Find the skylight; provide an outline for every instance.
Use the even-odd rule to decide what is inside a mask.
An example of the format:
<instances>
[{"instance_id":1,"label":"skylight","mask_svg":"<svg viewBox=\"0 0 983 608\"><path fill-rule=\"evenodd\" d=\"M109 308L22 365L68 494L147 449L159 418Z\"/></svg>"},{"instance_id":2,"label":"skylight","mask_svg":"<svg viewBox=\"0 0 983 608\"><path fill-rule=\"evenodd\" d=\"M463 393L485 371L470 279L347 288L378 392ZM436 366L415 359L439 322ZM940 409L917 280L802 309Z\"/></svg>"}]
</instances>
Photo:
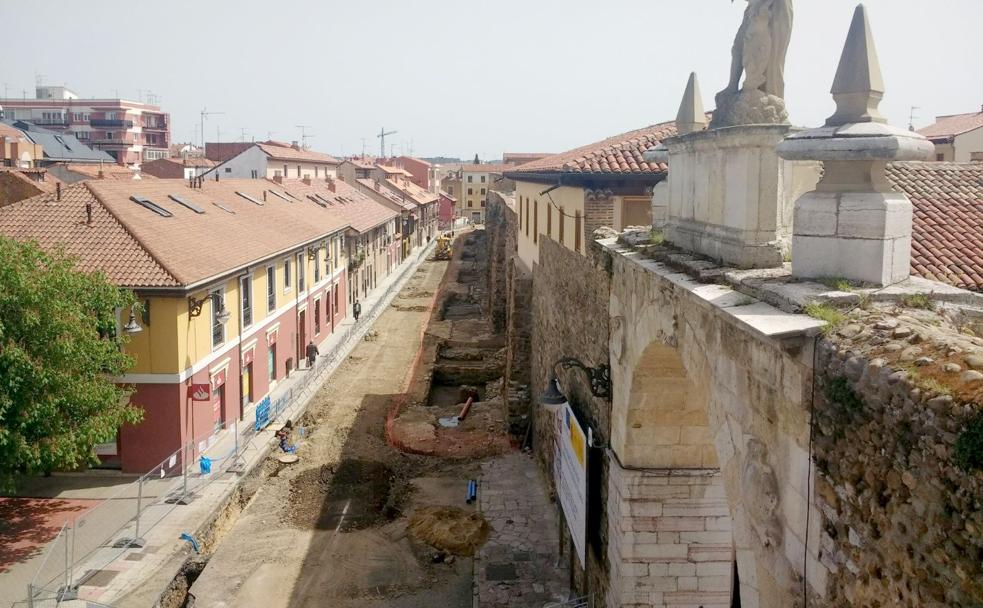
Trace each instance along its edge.
<instances>
[{"instance_id":1,"label":"skylight","mask_svg":"<svg viewBox=\"0 0 983 608\"><path fill-rule=\"evenodd\" d=\"M320 194L316 193L314 194L325 203L330 204L328 205L333 205L332 201L326 197Z\"/></svg>"},{"instance_id":2,"label":"skylight","mask_svg":"<svg viewBox=\"0 0 983 608\"><path fill-rule=\"evenodd\" d=\"M216 202L211 203L216 207L230 214L235 214L235 211L232 210Z\"/></svg>"},{"instance_id":3,"label":"skylight","mask_svg":"<svg viewBox=\"0 0 983 608\"><path fill-rule=\"evenodd\" d=\"M173 214L167 210L148 199L144 197L136 196L131 196L130 199L145 208L163 217L173 217Z\"/></svg>"},{"instance_id":4,"label":"skylight","mask_svg":"<svg viewBox=\"0 0 983 608\"><path fill-rule=\"evenodd\" d=\"M317 198L313 195L308 195L309 198L318 205L326 208L327 206L326 204Z\"/></svg>"},{"instance_id":5,"label":"skylight","mask_svg":"<svg viewBox=\"0 0 983 608\"><path fill-rule=\"evenodd\" d=\"M255 204L259 206L264 206L263 202L256 199L249 195L242 192L236 191L236 194Z\"/></svg>"},{"instance_id":6,"label":"skylight","mask_svg":"<svg viewBox=\"0 0 983 608\"><path fill-rule=\"evenodd\" d=\"M205 210L179 196L173 195L169 195L169 198L186 208L198 214L204 214Z\"/></svg>"},{"instance_id":7,"label":"skylight","mask_svg":"<svg viewBox=\"0 0 983 608\"><path fill-rule=\"evenodd\" d=\"M267 190L271 193L287 202L292 202L291 200L287 198L284 194L281 193L271 189L272 190Z\"/></svg>"}]
</instances>

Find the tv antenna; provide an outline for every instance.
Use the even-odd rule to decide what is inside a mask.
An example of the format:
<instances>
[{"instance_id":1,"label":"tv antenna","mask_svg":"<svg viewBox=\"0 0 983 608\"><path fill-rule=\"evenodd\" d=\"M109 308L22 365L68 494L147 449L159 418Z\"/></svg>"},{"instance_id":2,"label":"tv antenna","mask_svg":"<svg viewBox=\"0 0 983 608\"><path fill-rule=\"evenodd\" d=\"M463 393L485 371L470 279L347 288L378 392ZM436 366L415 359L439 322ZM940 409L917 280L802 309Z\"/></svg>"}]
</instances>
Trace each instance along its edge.
<instances>
[{"instance_id":1,"label":"tv antenna","mask_svg":"<svg viewBox=\"0 0 983 608\"><path fill-rule=\"evenodd\" d=\"M206 108L203 108L200 113L201 118L200 122L201 130L200 128L201 137L202 141L201 142L202 148L204 148L204 141L205 137L204 124L206 118L210 116L217 115L223 115L224 112L213 111L209 112Z\"/></svg>"},{"instance_id":2,"label":"tv antenna","mask_svg":"<svg viewBox=\"0 0 983 608\"><path fill-rule=\"evenodd\" d=\"M921 109L920 107L916 106L911 106L909 116L909 130L913 132L915 129L914 124L914 120L919 117L915 113L915 111Z\"/></svg>"},{"instance_id":3,"label":"tv antenna","mask_svg":"<svg viewBox=\"0 0 983 608\"><path fill-rule=\"evenodd\" d=\"M377 136L380 140L380 158L385 158L385 137L389 135L395 134L398 132L395 130L389 131L387 132L383 126Z\"/></svg>"},{"instance_id":4,"label":"tv antenna","mask_svg":"<svg viewBox=\"0 0 983 608\"><path fill-rule=\"evenodd\" d=\"M302 148L307 149L307 139L315 137L314 135L309 135L306 133L306 129L311 127L308 125L294 125L301 130L301 144Z\"/></svg>"}]
</instances>

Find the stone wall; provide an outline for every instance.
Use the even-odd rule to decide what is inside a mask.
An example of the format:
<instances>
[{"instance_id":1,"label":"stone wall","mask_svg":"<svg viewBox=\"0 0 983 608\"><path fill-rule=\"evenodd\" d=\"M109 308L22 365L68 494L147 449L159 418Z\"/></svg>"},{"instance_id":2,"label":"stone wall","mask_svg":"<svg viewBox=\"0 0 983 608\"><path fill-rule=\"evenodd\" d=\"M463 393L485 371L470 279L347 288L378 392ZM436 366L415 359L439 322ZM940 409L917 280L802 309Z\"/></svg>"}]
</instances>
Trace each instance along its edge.
<instances>
[{"instance_id":1,"label":"stone wall","mask_svg":"<svg viewBox=\"0 0 983 608\"><path fill-rule=\"evenodd\" d=\"M485 228L487 235L487 244L489 257L488 272L488 291L487 306L495 332L504 332L506 319L507 285L508 268L516 250L517 220L515 210L508 206L505 197L499 192L492 190L487 195Z\"/></svg>"},{"instance_id":2,"label":"stone wall","mask_svg":"<svg viewBox=\"0 0 983 608\"><path fill-rule=\"evenodd\" d=\"M545 390L553 363L561 357L576 357L591 367L608 363L608 302L610 286L609 260L591 240L586 255L579 254L543 235L539 237L539 262L533 270L532 319L531 395L534 402ZM607 540L607 458L600 457L602 465L588 482L598 498L593 511L588 507L588 528L596 530L598 535L588 547L586 567L579 563L574 569L576 586L582 591L589 590L597 600L603 598L607 588L606 544ZM593 430L596 444L605 445L610 435L610 402L592 396L585 375L577 370L558 370L561 389L577 412ZM552 478L553 440L551 435L552 423L542 407L535 406L533 446L549 478ZM591 450L591 458L595 457L596 450Z\"/></svg>"},{"instance_id":3,"label":"stone wall","mask_svg":"<svg viewBox=\"0 0 983 608\"><path fill-rule=\"evenodd\" d=\"M983 353L983 341L950 331L947 336L939 332L938 320L911 329L893 319L869 321L845 328L834 338L836 345L826 340L819 352L819 370L815 402L814 454L817 499L822 515L819 556L829 571L828 594L823 600L810 602L809 606L983 606L983 472L962 470L953 460L954 443L978 411L983 391L983 381L964 369L974 348ZM941 349L932 348L932 334L942 335ZM905 352L920 356L915 364ZM883 347L901 343L906 348Z\"/></svg>"},{"instance_id":4,"label":"stone wall","mask_svg":"<svg viewBox=\"0 0 983 608\"><path fill-rule=\"evenodd\" d=\"M592 190L586 189L584 197L585 218L583 224L585 249L588 245L594 232L598 229L605 226L610 227L615 225L614 218L614 205L621 200L615 198L610 192L602 189Z\"/></svg>"}]
</instances>

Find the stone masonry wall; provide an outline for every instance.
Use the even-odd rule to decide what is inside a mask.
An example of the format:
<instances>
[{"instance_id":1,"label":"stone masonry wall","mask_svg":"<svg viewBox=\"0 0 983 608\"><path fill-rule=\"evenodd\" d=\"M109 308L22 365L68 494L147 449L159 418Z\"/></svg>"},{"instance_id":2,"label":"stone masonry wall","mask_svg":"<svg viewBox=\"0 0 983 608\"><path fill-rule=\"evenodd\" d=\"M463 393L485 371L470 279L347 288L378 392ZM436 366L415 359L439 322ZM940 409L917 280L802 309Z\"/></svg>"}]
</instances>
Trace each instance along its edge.
<instances>
[{"instance_id":1,"label":"stone masonry wall","mask_svg":"<svg viewBox=\"0 0 983 608\"><path fill-rule=\"evenodd\" d=\"M945 322L928 312L921 322L908 315L864 319L844 327L819 348L814 440L815 486L822 517L820 559L829 571L827 596L809 606L840 606L983 607L983 473L978 469L966 471L955 462L954 447L983 404L983 375L972 369L974 364L983 369L983 340L944 329Z\"/></svg>"},{"instance_id":2,"label":"stone masonry wall","mask_svg":"<svg viewBox=\"0 0 983 608\"><path fill-rule=\"evenodd\" d=\"M576 253L544 235L539 236L539 263L533 270L532 319L531 395L534 401L545 391L551 367L556 360L565 356L574 356L590 366L608 363L608 302L610 286L609 265L592 240L588 242L587 256ZM596 510L588 515L588 528L596 530L599 537L588 546L586 567L581 564L574 569L576 586L582 591L589 589L599 606L607 588L607 570L605 546L607 542L607 459L601 457L603 465L597 475L588 482L600 496ZM592 396L585 375L577 370L558 370L562 390L574 408L583 416L595 432L595 444L606 445L610 433L610 402ZM553 440L551 435L552 423L538 405L535 410L533 446L549 478L552 478Z\"/></svg>"},{"instance_id":3,"label":"stone masonry wall","mask_svg":"<svg viewBox=\"0 0 983 608\"><path fill-rule=\"evenodd\" d=\"M529 417L530 398L528 389L530 381L531 305L532 286L531 275L518 264L516 255L517 217L515 210L507 204L505 196L498 191L491 191L487 199L485 228L487 232L489 260L488 271L488 308L495 330L504 334L506 338L504 380L508 389L502 392L508 415L510 430L513 434L522 435L530 422Z\"/></svg>"},{"instance_id":4,"label":"stone masonry wall","mask_svg":"<svg viewBox=\"0 0 983 608\"><path fill-rule=\"evenodd\" d=\"M585 243L589 243L592 239L593 232L602 227L609 227L614 226L614 198L605 194L603 190L593 191L588 190L585 194L585 220L584 224L585 236Z\"/></svg>"}]
</instances>

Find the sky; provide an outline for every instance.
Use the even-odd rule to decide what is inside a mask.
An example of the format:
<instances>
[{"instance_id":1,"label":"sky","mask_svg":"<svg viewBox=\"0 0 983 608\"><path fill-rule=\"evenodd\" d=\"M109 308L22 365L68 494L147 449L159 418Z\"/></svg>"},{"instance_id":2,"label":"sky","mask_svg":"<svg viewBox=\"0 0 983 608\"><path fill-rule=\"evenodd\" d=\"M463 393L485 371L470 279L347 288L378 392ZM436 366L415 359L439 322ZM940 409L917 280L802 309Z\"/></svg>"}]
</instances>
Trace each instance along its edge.
<instances>
[{"instance_id":1,"label":"sky","mask_svg":"<svg viewBox=\"0 0 983 608\"><path fill-rule=\"evenodd\" d=\"M149 90L171 116L173 142L197 141L201 109L216 112L205 119L206 140L300 140L303 124L311 148L338 155L378 154L380 128L397 131L385 141L396 154L494 159L506 152L560 152L616 134L674 118L690 71L697 72L706 109L712 109L714 93L726 85L732 43L746 5L742 0L426 0L321 1L187 0L125 2L35 0L0 4L5 53L0 53L0 84L10 97L31 96L36 82L67 85L81 95L145 100ZM983 0L866 0L887 90L880 109L893 125L907 126L913 105L916 128L931 123L936 115L979 111L983 102L983 33ZM796 0L794 26L786 66L786 101L793 124L817 126L835 109L829 91L856 0Z\"/></svg>"}]
</instances>

